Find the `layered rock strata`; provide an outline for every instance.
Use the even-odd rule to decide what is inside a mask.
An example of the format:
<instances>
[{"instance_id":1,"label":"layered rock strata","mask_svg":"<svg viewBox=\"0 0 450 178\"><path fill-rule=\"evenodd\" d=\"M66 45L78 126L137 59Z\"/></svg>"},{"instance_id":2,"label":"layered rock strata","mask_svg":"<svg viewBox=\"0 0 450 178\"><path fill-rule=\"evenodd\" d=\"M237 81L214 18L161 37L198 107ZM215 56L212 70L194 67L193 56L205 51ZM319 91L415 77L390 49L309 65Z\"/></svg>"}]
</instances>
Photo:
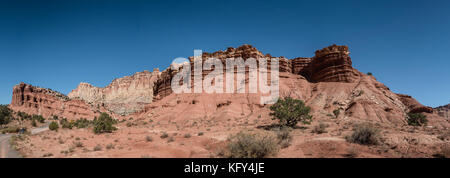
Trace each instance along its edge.
<instances>
[{"instance_id":1,"label":"layered rock strata","mask_svg":"<svg viewBox=\"0 0 450 178\"><path fill-rule=\"evenodd\" d=\"M109 85L103 88L93 86L87 83L82 83L74 90L68 94L68 97L72 99L81 99L97 107L104 107L112 112L122 115L127 115L139 111L147 104L151 103L153 99L153 87L160 73L158 69L156 69L152 72L146 71L136 73L133 75L113 80Z\"/></svg>"},{"instance_id":2,"label":"layered rock strata","mask_svg":"<svg viewBox=\"0 0 450 178\"><path fill-rule=\"evenodd\" d=\"M311 58L299 57L291 60L283 57L278 57L279 61L279 71L296 74L303 76L310 82L342 82L349 83L354 82L359 79L362 74L355 69L352 68L352 63L347 46L332 45L323 49L316 51L315 56ZM212 53L203 52L202 57L202 62L209 58L215 58L221 60L224 70L226 67L226 58L242 58L244 61L249 58L254 58L257 62L262 58L269 58L268 62L273 57L269 54L264 54L251 45L244 45L237 48L228 47L226 51L219 51ZM160 99L172 93L170 87L172 78L179 70L170 68L162 72L163 74L158 79L155 85L154 92L156 99ZM193 70L194 68L194 57L190 57L189 59L191 67L191 79L193 79L195 74ZM202 78L212 71L204 70L202 73ZM248 67L246 67L246 73L248 73Z\"/></svg>"},{"instance_id":3,"label":"layered rock strata","mask_svg":"<svg viewBox=\"0 0 450 178\"><path fill-rule=\"evenodd\" d=\"M420 113L422 112L431 113L433 112L433 108L426 106L425 106L421 104L416 100L410 96L408 95L401 94L397 94L397 95L402 103L408 108L409 112L414 113Z\"/></svg>"},{"instance_id":4,"label":"layered rock strata","mask_svg":"<svg viewBox=\"0 0 450 178\"><path fill-rule=\"evenodd\" d=\"M54 116L69 118L69 119L76 118L86 118L91 119L98 115L99 111L91 109L91 106L85 103L84 101L75 99L71 99L65 95L55 91L48 89L37 87L25 83L21 83L13 87L13 95L11 105L10 103L10 108L17 112L18 111L25 112L29 114L34 114L41 115L47 118Z\"/></svg>"}]
</instances>

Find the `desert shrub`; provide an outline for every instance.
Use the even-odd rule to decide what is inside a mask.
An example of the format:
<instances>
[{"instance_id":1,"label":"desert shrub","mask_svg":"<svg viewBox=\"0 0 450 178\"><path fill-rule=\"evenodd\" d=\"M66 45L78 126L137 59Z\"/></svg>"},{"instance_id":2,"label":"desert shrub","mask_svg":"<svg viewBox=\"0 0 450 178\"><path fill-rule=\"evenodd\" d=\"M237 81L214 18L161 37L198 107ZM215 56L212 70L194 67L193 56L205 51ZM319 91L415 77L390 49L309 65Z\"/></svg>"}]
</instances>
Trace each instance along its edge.
<instances>
[{"instance_id":1,"label":"desert shrub","mask_svg":"<svg viewBox=\"0 0 450 178\"><path fill-rule=\"evenodd\" d=\"M101 151L102 150L102 146L100 145L96 145L93 150L96 151Z\"/></svg>"},{"instance_id":2,"label":"desert shrub","mask_svg":"<svg viewBox=\"0 0 450 178\"><path fill-rule=\"evenodd\" d=\"M368 72L367 75L371 76L374 75L370 72Z\"/></svg>"},{"instance_id":3,"label":"desert shrub","mask_svg":"<svg viewBox=\"0 0 450 178\"><path fill-rule=\"evenodd\" d=\"M0 126L8 124L12 119L12 115L11 117L12 111L5 105L0 105Z\"/></svg>"},{"instance_id":4,"label":"desert shrub","mask_svg":"<svg viewBox=\"0 0 450 178\"><path fill-rule=\"evenodd\" d=\"M202 132L200 132L196 135L201 136L205 134Z\"/></svg>"},{"instance_id":5,"label":"desert shrub","mask_svg":"<svg viewBox=\"0 0 450 178\"><path fill-rule=\"evenodd\" d=\"M33 127L37 127L37 124L35 120L32 120L31 124Z\"/></svg>"},{"instance_id":6,"label":"desert shrub","mask_svg":"<svg viewBox=\"0 0 450 178\"><path fill-rule=\"evenodd\" d=\"M20 128L16 126L13 126L9 127L2 129L2 133L18 133L20 130Z\"/></svg>"},{"instance_id":7,"label":"desert shrub","mask_svg":"<svg viewBox=\"0 0 450 178\"><path fill-rule=\"evenodd\" d=\"M333 113L336 118L338 117L340 113L340 109L336 109L332 111L334 112Z\"/></svg>"},{"instance_id":8,"label":"desert shrub","mask_svg":"<svg viewBox=\"0 0 450 178\"><path fill-rule=\"evenodd\" d=\"M129 122L127 122L126 126L128 127L132 127L133 125L133 123Z\"/></svg>"},{"instance_id":9,"label":"desert shrub","mask_svg":"<svg viewBox=\"0 0 450 178\"><path fill-rule=\"evenodd\" d=\"M192 135L188 133L184 135L184 138L190 138L191 136Z\"/></svg>"},{"instance_id":10,"label":"desert shrub","mask_svg":"<svg viewBox=\"0 0 450 178\"><path fill-rule=\"evenodd\" d=\"M277 144L277 140L270 136L265 136L241 132L231 137L226 149L225 153L223 153L223 157L234 158L262 158L275 155L278 150Z\"/></svg>"},{"instance_id":11,"label":"desert shrub","mask_svg":"<svg viewBox=\"0 0 450 178\"><path fill-rule=\"evenodd\" d=\"M91 122L89 120L82 118L77 120L73 123L73 125L78 128L86 128L90 126Z\"/></svg>"},{"instance_id":12,"label":"desert shrub","mask_svg":"<svg viewBox=\"0 0 450 178\"><path fill-rule=\"evenodd\" d=\"M316 125L312 131L312 133L320 134L328 132L326 130L326 129L328 126L328 125L323 123L319 123L319 125Z\"/></svg>"},{"instance_id":13,"label":"desert shrub","mask_svg":"<svg viewBox=\"0 0 450 178\"><path fill-rule=\"evenodd\" d=\"M61 128L65 128L72 129L73 127L73 123L70 122L66 119L68 118L64 118L60 120L59 123L61 126Z\"/></svg>"},{"instance_id":14,"label":"desert shrub","mask_svg":"<svg viewBox=\"0 0 450 178\"><path fill-rule=\"evenodd\" d=\"M102 113L99 117L94 119L93 123L94 127L93 131L97 134L104 133L110 133L115 130L117 130L117 128L112 126L118 122L112 118L106 113Z\"/></svg>"},{"instance_id":15,"label":"desert shrub","mask_svg":"<svg viewBox=\"0 0 450 178\"><path fill-rule=\"evenodd\" d=\"M346 139L348 142L355 143L363 145L375 145L379 143L380 136L379 134L379 130L376 128L372 126L367 124L362 124L364 125L357 125L354 130L354 131L351 135L346 137Z\"/></svg>"},{"instance_id":16,"label":"desert shrub","mask_svg":"<svg viewBox=\"0 0 450 178\"><path fill-rule=\"evenodd\" d=\"M41 157L50 157L54 155L52 153L48 153L46 154L45 154Z\"/></svg>"},{"instance_id":17,"label":"desert shrub","mask_svg":"<svg viewBox=\"0 0 450 178\"><path fill-rule=\"evenodd\" d=\"M53 123L52 121L49 125L49 130L56 131L57 131L59 127L58 123L53 121Z\"/></svg>"},{"instance_id":18,"label":"desert shrub","mask_svg":"<svg viewBox=\"0 0 450 178\"><path fill-rule=\"evenodd\" d=\"M159 137L163 139L164 139L170 136L165 132L163 132L161 136Z\"/></svg>"},{"instance_id":19,"label":"desert shrub","mask_svg":"<svg viewBox=\"0 0 450 178\"><path fill-rule=\"evenodd\" d=\"M37 121L41 123L45 123L45 118L41 115L33 115L32 118L33 121Z\"/></svg>"},{"instance_id":20,"label":"desert shrub","mask_svg":"<svg viewBox=\"0 0 450 178\"><path fill-rule=\"evenodd\" d=\"M76 147L80 147L78 148L83 147L84 147L84 144L81 142L73 142L73 145Z\"/></svg>"},{"instance_id":21,"label":"desert shrub","mask_svg":"<svg viewBox=\"0 0 450 178\"><path fill-rule=\"evenodd\" d=\"M269 115L273 116L273 120L278 119L280 124L284 126L292 127L296 126L298 122L302 122L304 124L310 124L312 117L309 113L310 111L310 107L304 105L306 104L301 100L294 99L290 97L287 97L283 99L279 99L275 104L270 107L270 110L273 112Z\"/></svg>"},{"instance_id":22,"label":"desert shrub","mask_svg":"<svg viewBox=\"0 0 450 178\"><path fill-rule=\"evenodd\" d=\"M414 126L419 126L426 125L428 121L428 120L424 114L420 113L408 113L408 119L407 121L409 125Z\"/></svg>"},{"instance_id":23,"label":"desert shrub","mask_svg":"<svg viewBox=\"0 0 450 178\"><path fill-rule=\"evenodd\" d=\"M106 149L110 150L108 149L114 149L115 147L115 145L111 143L107 145L106 148Z\"/></svg>"},{"instance_id":24,"label":"desert shrub","mask_svg":"<svg viewBox=\"0 0 450 178\"><path fill-rule=\"evenodd\" d=\"M146 136L146 141L148 142L152 142L153 140L154 139L150 136Z\"/></svg>"},{"instance_id":25,"label":"desert shrub","mask_svg":"<svg viewBox=\"0 0 450 178\"><path fill-rule=\"evenodd\" d=\"M174 141L176 140L172 137L169 137L167 141L169 143Z\"/></svg>"},{"instance_id":26,"label":"desert shrub","mask_svg":"<svg viewBox=\"0 0 450 178\"><path fill-rule=\"evenodd\" d=\"M290 146L291 144L292 137L290 133L290 128L283 127L276 130L277 140L278 138L278 143L281 147L282 148L286 148Z\"/></svg>"},{"instance_id":27,"label":"desert shrub","mask_svg":"<svg viewBox=\"0 0 450 178\"><path fill-rule=\"evenodd\" d=\"M292 138L290 134L291 129L284 127L282 127L275 130L275 131L278 139L281 140L287 140L292 139Z\"/></svg>"},{"instance_id":28,"label":"desert shrub","mask_svg":"<svg viewBox=\"0 0 450 178\"><path fill-rule=\"evenodd\" d=\"M359 90L357 95L358 97L364 94L364 91L363 90Z\"/></svg>"},{"instance_id":29,"label":"desert shrub","mask_svg":"<svg viewBox=\"0 0 450 178\"><path fill-rule=\"evenodd\" d=\"M31 116L24 112L20 112L20 110L17 114L17 117L18 115L19 119L26 120L31 119Z\"/></svg>"},{"instance_id":30,"label":"desert shrub","mask_svg":"<svg viewBox=\"0 0 450 178\"><path fill-rule=\"evenodd\" d=\"M349 158L353 158L357 157L359 153L358 154L358 150L354 147L351 147L347 149L347 154L343 155Z\"/></svg>"}]
</instances>

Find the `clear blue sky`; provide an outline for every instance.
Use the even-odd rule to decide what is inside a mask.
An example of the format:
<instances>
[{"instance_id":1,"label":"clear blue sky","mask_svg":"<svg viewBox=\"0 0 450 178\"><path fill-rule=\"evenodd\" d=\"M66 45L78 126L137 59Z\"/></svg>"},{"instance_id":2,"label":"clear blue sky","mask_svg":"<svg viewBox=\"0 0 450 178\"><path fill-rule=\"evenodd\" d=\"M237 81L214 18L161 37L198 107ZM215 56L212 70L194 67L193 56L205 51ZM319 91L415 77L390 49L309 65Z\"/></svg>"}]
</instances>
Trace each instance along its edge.
<instances>
[{"instance_id":1,"label":"clear blue sky","mask_svg":"<svg viewBox=\"0 0 450 178\"><path fill-rule=\"evenodd\" d=\"M126 1L72 0L44 1L0 0L0 103L7 104L11 101L12 87L22 81L28 83L53 89L67 94L81 82L88 82L98 86L105 86L115 78L130 75L136 72L156 68L165 69L174 58L193 56L193 49L202 49L209 52L225 49L230 46L236 47L243 44L252 44L264 53L291 58L298 57L312 57L315 50L335 43L349 46L354 67L363 72L372 72L378 80L384 83L395 92L411 95L424 104L433 107L450 103L450 62L449 58L450 46L450 0L386 0L286 1L235 1L231 0L189 1L144 1L132 0Z\"/></svg>"}]
</instances>

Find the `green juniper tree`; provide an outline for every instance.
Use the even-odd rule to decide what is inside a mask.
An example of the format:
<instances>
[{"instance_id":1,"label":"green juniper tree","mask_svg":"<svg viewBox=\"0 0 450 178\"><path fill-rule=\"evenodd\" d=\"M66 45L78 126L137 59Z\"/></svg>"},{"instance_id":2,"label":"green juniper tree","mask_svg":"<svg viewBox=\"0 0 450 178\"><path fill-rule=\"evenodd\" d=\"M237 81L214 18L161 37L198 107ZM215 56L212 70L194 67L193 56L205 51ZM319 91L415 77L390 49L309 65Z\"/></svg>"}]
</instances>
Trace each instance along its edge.
<instances>
[{"instance_id":1,"label":"green juniper tree","mask_svg":"<svg viewBox=\"0 0 450 178\"><path fill-rule=\"evenodd\" d=\"M292 127L296 126L298 122L302 122L304 124L308 124L312 121L312 117L313 116L309 115L310 111L310 107L304 105L306 104L301 100L295 99L294 99L290 97L287 97L283 99L279 99L275 104L270 107L270 110L273 112L269 115L272 115L274 120L278 119L280 124L284 126Z\"/></svg>"}]
</instances>

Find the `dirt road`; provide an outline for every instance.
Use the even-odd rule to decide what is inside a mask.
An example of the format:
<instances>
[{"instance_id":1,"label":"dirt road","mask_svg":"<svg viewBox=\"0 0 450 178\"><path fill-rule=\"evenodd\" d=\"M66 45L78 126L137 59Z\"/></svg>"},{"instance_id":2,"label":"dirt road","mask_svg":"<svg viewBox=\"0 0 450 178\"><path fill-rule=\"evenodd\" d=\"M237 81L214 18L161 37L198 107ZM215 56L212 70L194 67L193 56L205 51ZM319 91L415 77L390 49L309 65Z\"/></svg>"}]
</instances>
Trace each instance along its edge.
<instances>
[{"instance_id":1,"label":"dirt road","mask_svg":"<svg viewBox=\"0 0 450 178\"><path fill-rule=\"evenodd\" d=\"M21 158L22 156L16 150L12 148L10 144L10 141L11 137L15 134L0 134L0 158ZM37 128L33 128L31 131L31 134L35 134L48 130L48 127L49 123Z\"/></svg>"},{"instance_id":2,"label":"dirt road","mask_svg":"<svg viewBox=\"0 0 450 178\"><path fill-rule=\"evenodd\" d=\"M13 134L0 134L0 158L19 158L21 157L19 153L11 147L10 143L10 139Z\"/></svg>"}]
</instances>

